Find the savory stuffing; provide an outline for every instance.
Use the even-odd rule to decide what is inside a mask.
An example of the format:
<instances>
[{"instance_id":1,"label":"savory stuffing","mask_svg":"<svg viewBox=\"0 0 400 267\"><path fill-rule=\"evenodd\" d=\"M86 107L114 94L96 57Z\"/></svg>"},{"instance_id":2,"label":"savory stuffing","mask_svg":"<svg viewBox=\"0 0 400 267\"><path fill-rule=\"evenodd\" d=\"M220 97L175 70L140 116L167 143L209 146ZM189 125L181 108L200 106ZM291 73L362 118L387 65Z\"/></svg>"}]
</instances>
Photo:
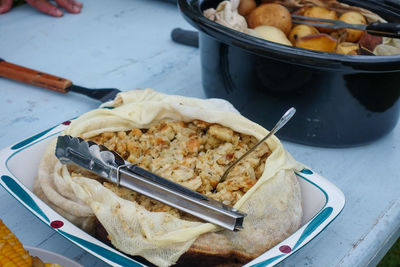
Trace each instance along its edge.
<instances>
[{"instance_id":1,"label":"savory stuffing","mask_svg":"<svg viewBox=\"0 0 400 267\"><path fill-rule=\"evenodd\" d=\"M105 145L109 149L114 150L128 161L137 164L141 167L219 201L232 206L255 184L262 174L265 166L265 160L271 152L265 143L260 146L237 165L229 174L226 180L219 183L220 178L229 165L251 148L257 141L255 137L235 132L229 128L217 124L213 124L198 120L187 123L176 121L165 121L158 123L147 129L135 129L125 132L109 132L103 133L90 139L96 143ZM161 211L168 212L178 217L182 216L182 212L130 190L104 181L103 184L122 198L134 201L143 206L150 211Z\"/></svg>"}]
</instances>

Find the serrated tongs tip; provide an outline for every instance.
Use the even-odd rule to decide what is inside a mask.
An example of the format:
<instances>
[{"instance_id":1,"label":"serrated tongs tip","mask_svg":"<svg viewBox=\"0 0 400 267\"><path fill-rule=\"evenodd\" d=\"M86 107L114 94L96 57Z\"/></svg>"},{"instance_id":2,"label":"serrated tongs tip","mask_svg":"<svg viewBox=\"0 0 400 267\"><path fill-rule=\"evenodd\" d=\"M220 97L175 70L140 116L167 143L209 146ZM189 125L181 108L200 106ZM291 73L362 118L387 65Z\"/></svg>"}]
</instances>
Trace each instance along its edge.
<instances>
[{"instance_id":1,"label":"serrated tongs tip","mask_svg":"<svg viewBox=\"0 0 400 267\"><path fill-rule=\"evenodd\" d=\"M98 145L91 141L86 141L79 137L73 137L68 135L58 136L55 154L62 164L68 164L73 163L98 174L106 179L109 175L111 166L116 167L120 164L121 158L113 153L102 145Z\"/></svg>"}]
</instances>

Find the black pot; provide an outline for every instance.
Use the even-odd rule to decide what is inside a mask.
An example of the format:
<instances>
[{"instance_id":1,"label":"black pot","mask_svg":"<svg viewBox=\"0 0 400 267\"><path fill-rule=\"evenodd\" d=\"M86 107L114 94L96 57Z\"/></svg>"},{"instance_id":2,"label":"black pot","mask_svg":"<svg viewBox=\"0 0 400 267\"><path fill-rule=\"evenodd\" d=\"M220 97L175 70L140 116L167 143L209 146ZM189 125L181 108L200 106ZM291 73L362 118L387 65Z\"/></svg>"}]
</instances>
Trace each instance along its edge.
<instances>
[{"instance_id":1,"label":"black pot","mask_svg":"<svg viewBox=\"0 0 400 267\"><path fill-rule=\"evenodd\" d=\"M202 15L203 10L217 6L220 1L178 0L179 6L186 20L199 30L203 86L207 97L220 97L228 100L245 116L270 130L282 114L290 107L295 107L298 111L291 121L279 131L278 136L283 139L299 143L318 146L339 147L353 146L368 143L389 133L395 126L399 118L400 72L400 55L388 56L354 56L320 52L285 46L247 35L228 28L209 20ZM380 15L389 21L400 22L400 12L379 2L361 1L342 1L350 4L366 8Z\"/></svg>"}]
</instances>

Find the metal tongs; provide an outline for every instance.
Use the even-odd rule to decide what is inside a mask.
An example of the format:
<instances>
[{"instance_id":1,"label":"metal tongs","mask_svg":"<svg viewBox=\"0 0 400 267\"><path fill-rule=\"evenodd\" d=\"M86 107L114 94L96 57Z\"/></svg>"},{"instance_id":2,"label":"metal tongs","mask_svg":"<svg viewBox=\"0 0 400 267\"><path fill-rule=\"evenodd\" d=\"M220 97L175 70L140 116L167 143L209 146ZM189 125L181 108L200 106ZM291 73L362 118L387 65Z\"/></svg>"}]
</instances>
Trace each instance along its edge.
<instances>
[{"instance_id":1,"label":"metal tongs","mask_svg":"<svg viewBox=\"0 0 400 267\"><path fill-rule=\"evenodd\" d=\"M62 164L75 164L88 170L115 184L122 186L176 208L204 220L233 231L237 231L243 228L243 221L246 214L197 192L189 189L137 166L126 161L117 153L108 149L104 146L91 141L86 141L81 138L66 135L58 137L55 154Z\"/></svg>"},{"instance_id":2,"label":"metal tongs","mask_svg":"<svg viewBox=\"0 0 400 267\"><path fill-rule=\"evenodd\" d=\"M361 24L350 24L340 20L336 20L317 18L303 16L297 15L292 14L291 16L294 20L291 21L297 24L305 24L318 27L334 29L339 29L346 28L366 31L372 35L383 36L393 38L400 38L400 23L387 23L373 22L367 25Z\"/></svg>"}]
</instances>

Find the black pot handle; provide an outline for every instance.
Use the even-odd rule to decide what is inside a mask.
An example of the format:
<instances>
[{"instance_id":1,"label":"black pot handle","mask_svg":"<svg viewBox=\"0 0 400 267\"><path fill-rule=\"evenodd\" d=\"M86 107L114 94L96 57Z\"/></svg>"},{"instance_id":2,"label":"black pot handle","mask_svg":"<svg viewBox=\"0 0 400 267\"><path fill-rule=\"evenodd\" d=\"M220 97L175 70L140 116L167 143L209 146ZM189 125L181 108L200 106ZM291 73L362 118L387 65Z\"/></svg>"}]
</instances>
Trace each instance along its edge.
<instances>
[{"instance_id":1,"label":"black pot handle","mask_svg":"<svg viewBox=\"0 0 400 267\"><path fill-rule=\"evenodd\" d=\"M385 23L373 22L366 27L367 32L371 34L376 35L394 38L400 38L400 24L398 23Z\"/></svg>"},{"instance_id":2,"label":"black pot handle","mask_svg":"<svg viewBox=\"0 0 400 267\"><path fill-rule=\"evenodd\" d=\"M171 37L173 41L178 43L194 47L198 47L199 45L198 36L198 32L196 31L185 30L180 28L174 28L171 33Z\"/></svg>"}]
</instances>

